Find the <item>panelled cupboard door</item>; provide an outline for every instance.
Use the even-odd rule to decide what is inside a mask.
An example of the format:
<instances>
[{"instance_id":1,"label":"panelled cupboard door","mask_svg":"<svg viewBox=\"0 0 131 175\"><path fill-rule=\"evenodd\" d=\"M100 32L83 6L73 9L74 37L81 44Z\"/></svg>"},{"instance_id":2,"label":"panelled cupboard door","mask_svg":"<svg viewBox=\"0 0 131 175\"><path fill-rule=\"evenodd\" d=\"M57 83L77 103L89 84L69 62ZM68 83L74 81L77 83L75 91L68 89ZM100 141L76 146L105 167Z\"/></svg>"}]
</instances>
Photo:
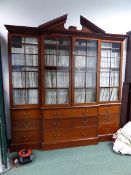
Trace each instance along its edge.
<instances>
[{"instance_id":1,"label":"panelled cupboard door","mask_svg":"<svg viewBox=\"0 0 131 175\"><path fill-rule=\"evenodd\" d=\"M44 82L44 101L45 105L68 105L70 102L70 58L70 54L71 50L70 49L71 45L70 38L60 37L45 37L43 43L44 41L44 78L43 76Z\"/></svg>"},{"instance_id":2,"label":"panelled cupboard door","mask_svg":"<svg viewBox=\"0 0 131 175\"><path fill-rule=\"evenodd\" d=\"M73 90L74 96L74 100L73 98L74 104L81 104L92 103L96 102L96 91L97 69L98 51L98 42L97 40L87 39L75 38L74 41L74 46L73 65L74 66L73 68L74 72L73 77L74 83L73 81L74 87L74 92Z\"/></svg>"}]
</instances>

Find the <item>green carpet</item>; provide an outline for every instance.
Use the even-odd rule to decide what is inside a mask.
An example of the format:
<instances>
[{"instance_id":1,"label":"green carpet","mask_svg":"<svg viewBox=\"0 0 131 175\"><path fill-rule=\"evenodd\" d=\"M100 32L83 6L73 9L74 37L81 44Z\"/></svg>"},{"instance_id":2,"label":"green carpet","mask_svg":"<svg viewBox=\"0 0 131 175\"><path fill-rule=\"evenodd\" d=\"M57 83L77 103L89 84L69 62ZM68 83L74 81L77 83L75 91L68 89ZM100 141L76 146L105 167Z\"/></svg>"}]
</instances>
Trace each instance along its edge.
<instances>
[{"instance_id":1,"label":"green carpet","mask_svg":"<svg viewBox=\"0 0 131 175\"><path fill-rule=\"evenodd\" d=\"M123 155L117 154L112 151L112 143L110 142L103 142L96 145L71 148L55 150L51 151L33 151L34 155L34 159L32 163L24 165L22 165L17 168L13 168L5 174L8 175L131 175L131 156L127 155Z\"/></svg>"}]
</instances>

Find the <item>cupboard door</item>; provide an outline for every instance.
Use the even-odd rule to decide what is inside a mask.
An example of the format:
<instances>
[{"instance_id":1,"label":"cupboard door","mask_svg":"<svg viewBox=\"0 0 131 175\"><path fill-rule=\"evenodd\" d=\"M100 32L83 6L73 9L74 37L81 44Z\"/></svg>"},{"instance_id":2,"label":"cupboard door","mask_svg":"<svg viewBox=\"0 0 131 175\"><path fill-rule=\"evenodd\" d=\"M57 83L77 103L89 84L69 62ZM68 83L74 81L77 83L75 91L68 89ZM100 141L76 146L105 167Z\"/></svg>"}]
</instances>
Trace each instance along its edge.
<instances>
[{"instance_id":1,"label":"cupboard door","mask_svg":"<svg viewBox=\"0 0 131 175\"><path fill-rule=\"evenodd\" d=\"M44 72L45 70L44 74L45 96L45 104L48 105L52 105L68 104L69 102L69 96L70 82L69 84L70 78L70 41L68 38L54 37L56 38L45 37L44 42Z\"/></svg>"},{"instance_id":2,"label":"cupboard door","mask_svg":"<svg viewBox=\"0 0 131 175\"><path fill-rule=\"evenodd\" d=\"M38 95L38 49L38 38L32 37L26 37L16 36L12 36L11 41L11 69L12 85L13 101L13 105L36 104L40 103L39 102Z\"/></svg>"},{"instance_id":3,"label":"cupboard door","mask_svg":"<svg viewBox=\"0 0 131 175\"><path fill-rule=\"evenodd\" d=\"M100 71L100 95L99 100L100 102L113 101L118 101L119 99L119 95L120 77L120 47L121 47L120 43L110 42L102 42L101 45L101 54Z\"/></svg>"},{"instance_id":4,"label":"cupboard door","mask_svg":"<svg viewBox=\"0 0 131 175\"><path fill-rule=\"evenodd\" d=\"M87 103L96 102L96 74L97 56L97 41L95 40L87 40L77 39L75 40L74 57L74 103Z\"/></svg>"}]
</instances>

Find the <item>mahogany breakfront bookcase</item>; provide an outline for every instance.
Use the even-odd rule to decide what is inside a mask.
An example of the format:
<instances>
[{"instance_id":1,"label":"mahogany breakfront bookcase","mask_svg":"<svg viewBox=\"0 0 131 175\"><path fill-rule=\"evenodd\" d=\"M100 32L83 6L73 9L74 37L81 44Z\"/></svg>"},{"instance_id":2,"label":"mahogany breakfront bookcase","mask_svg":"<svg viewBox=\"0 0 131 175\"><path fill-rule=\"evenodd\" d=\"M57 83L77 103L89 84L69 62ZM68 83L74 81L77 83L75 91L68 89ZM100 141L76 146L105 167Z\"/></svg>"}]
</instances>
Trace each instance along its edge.
<instances>
[{"instance_id":1,"label":"mahogany breakfront bookcase","mask_svg":"<svg viewBox=\"0 0 131 175\"><path fill-rule=\"evenodd\" d=\"M71 26L67 29L63 28L67 18L67 14L60 17L36 27L30 27L5 25L9 33L9 66L10 104L12 132L11 150L14 151L24 147L29 147L33 149L38 149L42 148L44 150L68 147L84 145L95 144L100 141L109 140L114 132L116 132L119 127L120 122L120 110L122 67L123 41L127 35L111 34L107 33L92 23L82 16L80 16L80 22L82 26L82 30L77 30L75 26Z\"/></svg>"}]
</instances>

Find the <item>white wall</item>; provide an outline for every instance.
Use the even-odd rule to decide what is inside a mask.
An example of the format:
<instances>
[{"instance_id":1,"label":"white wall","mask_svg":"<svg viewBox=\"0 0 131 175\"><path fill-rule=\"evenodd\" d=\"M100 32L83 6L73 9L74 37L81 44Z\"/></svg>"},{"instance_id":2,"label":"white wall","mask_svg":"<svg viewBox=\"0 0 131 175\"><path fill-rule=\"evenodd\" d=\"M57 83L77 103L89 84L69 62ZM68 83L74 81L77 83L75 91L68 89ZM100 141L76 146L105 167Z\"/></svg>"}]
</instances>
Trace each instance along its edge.
<instances>
[{"instance_id":1,"label":"white wall","mask_svg":"<svg viewBox=\"0 0 131 175\"><path fill-rule=\"evenodd\" d=\"M4 24L16 25L33 26L37 26L48 21L67 13L68 14L68 18L66 26L73 25L80 27L79 22L80 21L79 16L82 15L92 22L97 25L108 33L114 33L125 34L126 32L131 30L131 0L73 0L19 0L0 0L0 30L2 46L2 59L3 63L4 81L5 96L6 104L6 109L7 125L9 126L10 121L9 118L9 106L8 83L8 64L7 41L7 32L4 27ZM8 131L9 134L10 127Z\"/></svg>"}]
</instances>

